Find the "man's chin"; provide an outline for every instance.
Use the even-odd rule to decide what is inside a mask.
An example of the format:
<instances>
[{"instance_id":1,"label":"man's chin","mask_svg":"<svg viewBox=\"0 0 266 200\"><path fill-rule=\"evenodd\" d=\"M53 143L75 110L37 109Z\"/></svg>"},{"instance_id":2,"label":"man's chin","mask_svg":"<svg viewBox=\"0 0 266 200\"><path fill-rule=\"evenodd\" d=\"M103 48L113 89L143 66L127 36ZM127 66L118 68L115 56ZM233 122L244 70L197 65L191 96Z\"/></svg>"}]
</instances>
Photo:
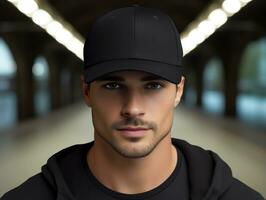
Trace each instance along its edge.
<instances>
[{"instance_id":1,"label":"man's chin","mask_svg":"<svg viewBox=\"0 0 266 200\"><path fill-rule=\"evenodd\" d=\"M123 157L131 159L134 159L143 158L147 156L152 152L150 151L137 151L121 150L116 151Z\"/></svg>"},{"instance_id":2,"label":"man's chin","mask_svg":"<svg viewBox=\"0 0 266 200\"><path fill-rule=\"evenodd\" d=\"M132 141L127 141L122 145L112 145L113 148L117 153L126 158L142 158L147 156L153 151L156 146L157 145L146 144L142 142L144 141L137 141L142 139L138 138L140 139Z\"/></svg>"}]
</instances>

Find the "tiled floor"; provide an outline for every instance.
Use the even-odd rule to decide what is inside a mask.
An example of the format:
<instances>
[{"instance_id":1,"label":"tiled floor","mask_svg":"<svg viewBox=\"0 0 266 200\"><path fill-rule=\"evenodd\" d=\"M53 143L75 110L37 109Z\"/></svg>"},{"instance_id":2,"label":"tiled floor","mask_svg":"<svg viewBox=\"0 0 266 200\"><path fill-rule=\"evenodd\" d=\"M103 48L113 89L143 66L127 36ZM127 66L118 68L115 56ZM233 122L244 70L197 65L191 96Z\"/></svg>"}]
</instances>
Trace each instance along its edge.
<instances>
[{"instance_id":1,"label":"tiled floor","mask_svg":"<svg viewBox=\"0 0 266 200\"><path fill-rule=\"evenodd\" d=\"M7 191L23 182L24 180L40 171L40 167L44 164L50 156L61 149L74 144L87 142L93 140L93 131L90 110L86 108L85 104L79 103L60 111L55 112L44 118L26 122L0 136L0 196ZM193 144L196 144L204 148L213 150L217 153L231 166L234 176L258 191L266 197L266 133L260 133L260 131L255 131L230 120L211 117L197 111L188 110L182 107L177 107L174 124L172 131L173 137L184 139Z\"/></svg>"}]
</instances>

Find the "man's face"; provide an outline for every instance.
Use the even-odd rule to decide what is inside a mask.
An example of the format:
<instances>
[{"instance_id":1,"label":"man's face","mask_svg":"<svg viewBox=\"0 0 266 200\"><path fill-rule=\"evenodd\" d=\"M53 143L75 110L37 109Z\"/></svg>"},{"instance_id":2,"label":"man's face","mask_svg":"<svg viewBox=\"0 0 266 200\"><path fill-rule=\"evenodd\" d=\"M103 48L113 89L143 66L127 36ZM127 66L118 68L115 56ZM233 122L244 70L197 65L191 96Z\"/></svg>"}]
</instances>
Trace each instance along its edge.
<instances>
[{"instance_id":1,"label":"man's face","mask_svg":"<svg viewBox=\"0 0 266 200\"><path fill-rule=\"evenodd\" d=\"M102 77L91 83L90 88L83 83L83 91L86 103L92 110L92 116L95 133L95 139L102 140L105 144L109 145L122 156L130 158L139 158L148 155L166 136L170 134L173 120L174 108L179 102L183 92L184 78L182 78L181 82L177 85L149 73L138 71L122 71L109 74ZM127 130L137 128L141 128L145 130L133 131Z\"/></svg>"}]
</instances>

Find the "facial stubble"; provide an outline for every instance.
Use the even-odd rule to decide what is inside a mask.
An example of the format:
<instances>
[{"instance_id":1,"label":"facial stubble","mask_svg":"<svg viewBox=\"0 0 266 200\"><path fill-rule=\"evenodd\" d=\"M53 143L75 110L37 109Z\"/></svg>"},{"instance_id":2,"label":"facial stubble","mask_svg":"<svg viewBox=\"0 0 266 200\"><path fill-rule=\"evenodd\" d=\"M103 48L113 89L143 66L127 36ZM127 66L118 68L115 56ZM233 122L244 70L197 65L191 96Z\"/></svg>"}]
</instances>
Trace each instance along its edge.
<instances>
[{"instance_id":1,"label":"facial stubble","mask_svg":"<svg viewBox=\"0 0 266 200\"><path fill-rule=\"evenodd\" d=\"M171 126L167 131L158 138L157 139L152 141L144 147L141 151L132 149L130 150L126 149L122 147L117 143L115 141L113 142L109 139L104 136L105 135L95 129L95 134L96 134L105 142L116 152L123 157L128 158L134 159L146 157L147 156L154 151L154 150L167 135L170 134L171 128ZM132 146L137 145L138 142L142 142L139 140L143 140L143 138L127 138L128 141L126 142L130 142Z\"/></svg>"}]
</instances>

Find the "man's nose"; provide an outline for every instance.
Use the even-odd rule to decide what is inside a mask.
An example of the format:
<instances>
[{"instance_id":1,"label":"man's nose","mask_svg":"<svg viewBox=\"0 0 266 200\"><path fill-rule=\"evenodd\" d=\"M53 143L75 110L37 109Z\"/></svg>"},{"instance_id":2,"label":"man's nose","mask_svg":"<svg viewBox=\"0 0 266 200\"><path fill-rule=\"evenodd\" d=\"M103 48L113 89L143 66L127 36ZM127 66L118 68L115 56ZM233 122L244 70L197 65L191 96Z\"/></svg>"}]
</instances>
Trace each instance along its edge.
<instances>
[{"instance_id":1,"label":"man's nose","mask_svg":"<svg viewBox=\"0 0 266 200\"><path fill-rule=\"evenodd\" d=\"M125 94L123 104L121 112L121 115L125 117L136 117L144 115L145 111L144 113L143 103L143 99L142 95L138 92L134 91L129 91Z\"/></svg>"}]
</instances>

